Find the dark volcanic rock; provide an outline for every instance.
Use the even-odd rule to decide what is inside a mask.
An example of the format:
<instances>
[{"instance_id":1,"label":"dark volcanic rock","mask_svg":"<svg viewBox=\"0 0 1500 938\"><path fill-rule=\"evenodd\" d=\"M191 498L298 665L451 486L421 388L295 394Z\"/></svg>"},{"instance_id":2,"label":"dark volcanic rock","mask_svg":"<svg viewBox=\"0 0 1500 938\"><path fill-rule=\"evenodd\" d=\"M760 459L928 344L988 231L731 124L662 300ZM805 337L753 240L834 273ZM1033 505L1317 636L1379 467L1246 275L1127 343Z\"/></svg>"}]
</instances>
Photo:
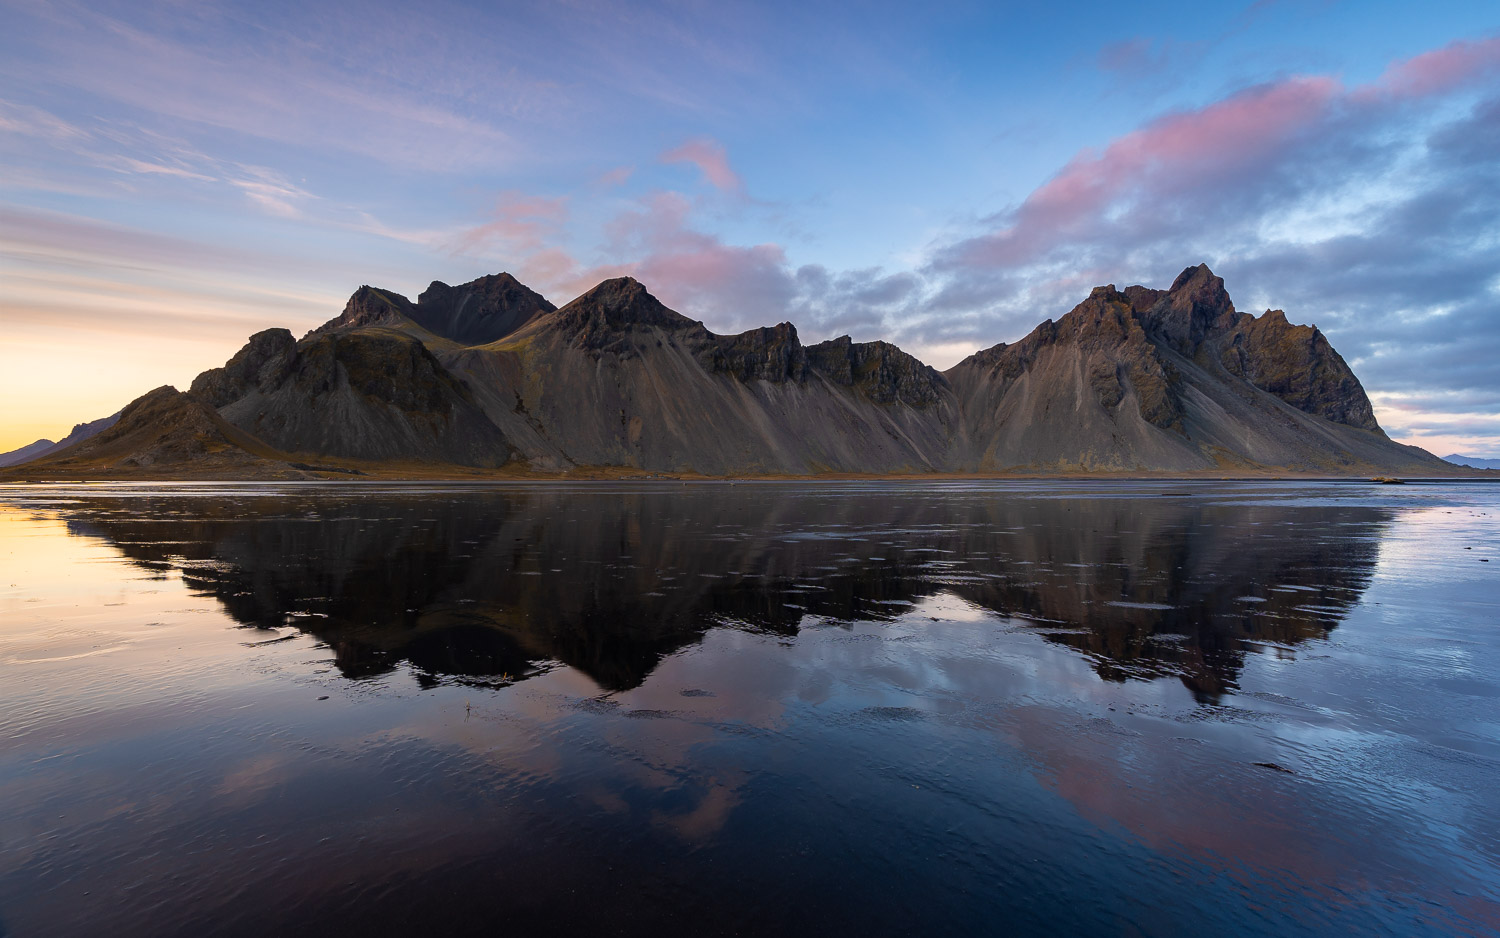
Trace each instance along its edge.
<instances>
[{"instance_id":1,"label":"dark volcanic rock","mask_svg":"<svg viewBox=\"0 0 1500 938\"><path fill-rule=\"evenodd\" d=\"M960 464L982 467L1080 468L1097 470L1268 467L1341 472L1382 465L1431 471L1441 469L1430 453L1386 441L1358 379L1315 327L1290 325L1279 311L1256 317L1236 312L1220 278L1203 265L1185 269L1169 290L1102 287L1058 322L1045 322L1023 340L978 352L945 374L957 393L963 419Z\"/></svg>"},{"instance_id":2,"label":"dark volcanic rock","mask_svg":"<svg viewBox=\"0 0 1500 938\"><path fill-rule=\"evenodd\" d=\"M1020 342L1010 345L1002 344L968 358L955 369L978 369L987 373L995 391L1003 396L1014 382L1033 371L1039 359L1055 347L1073 348L1076 363L1068 366L1081 371L1094 398L1103 409L1111 410L1123 403L1127 390L1132 391L1138 412L1150 424L1165 429L1181 429L1182 409L1173 388L1173 371L1147 336L1128 294L1121 294L1112 285L1093 289L1090 297L1056 323L1048 319Z\"/></svg>"},{"instance_id":3,"label":"dark volcanic rock","mask_svg":"<svg viewBox=\"0 0 1500 938\"><path fill-rule=\"evenodd\" d=\"M389 330L319 332L289 347L285 331L273 330L257 335L226 367L203 374L193 385L232 423L283 451L375 460L437 461L462 465L493 466L506 462L514 453L501 431L484 416L468 386L451 374L422 343L413 337Z\"/></svg>"},{"instance_id":4,"label":"dark volcanic rock","mask_svg":"<svg viewBox=\"0 0 1500 938\"><path fill-rule=\"evenodd\" d=\"M597 353L607 351L629 354L631 346L626 337L628 333L655 328L674 332L687 330L706 333L701 324L666 307L633 278L623 277L603 282L544 319L548 330L567 335L574 346Z\"/></svg>"},{"instance_id":5,"label":"dark volcanic rock","mask_svg":"<svg viewBox=\"0 0 1500 938\"><path fill-rule=\"evenodd\" d=\"M772 327L757 328L735 336L713 336L711 341L699 354L699 359L710 372L731 375L741 381L764 380L775 383L804 380L808 357L792 324L784 322Z\"/></svg>"},{"instance_id":6,"label":"dark volcanic rock","mask_svg":"<svg viewBox=\"0 0 1500 938\"><path fill-rule=\"evenodd\" d=\"M411 319L416 308L405 296L389 291L363 285L349 298L341 315L319 327L309 335L381 325L398 325Z\"/></svg>"},{"instance_id":7,"label":"dark volcanic rock","mask_svg":"<svg viewBox=\"0 0 1500 938\"><path fill-rule=\"evenodd\" d=\"M1190 357L1209 333L1232 324L1235 311L1222 281L1205 264L1188 268L1180 274L1168 292L1157 299L1141 318L1143 325L1152 338Z\"/></svg>"},{"instance_id":8,"label":"dark volcanic rock","mask_svg":"<svg viewBox=\"0 0 1500 938\"><path fill-rule=\"evenodd\" d=\"M1137 285L1133 285L1126 288L1123 292L1131 307L1132 312L1138 315L1146 313L1159 300L1168 292Z\"/></svg>"},{"instance_id":9,"label":"dark volcanic rock","mask_svg":"<svg viewBox=\"0 0 1500 938\"><path fill-rule=\"evenodd\" d=\"M848 335L807 347L807 359L810 365L837 384L854 388L870 400L879 404L890 404L899 401L915 407L926 407L938 402L949 385L939 372L894 345L881 341L855 344Z\"/></svg>"},{"instance_id":10,"label":"dark volcanic rock","mask_svg":"<svg viewBox=\"0 0 1500 938\"><path fill-rule=\"evenodd\" d=\"M190 389L193 394L216 408L225 406L253 390L269 391L284 381L296 353L296 341L287 329L273 328L252 335L246 345L223 367L205 371L194 380Z\"/></svg>"},{"instance_id":11,"label":"dark volcanic rock","mask_svg":"<svg viewBox=\"0 0 1500 938\"><path fill-rule=\"evenodd\" d=\"M1229 372L1274 395L1302 411L1338 423L1384 434L1373 414L1372 405L1352 370L1316 327L1289 324L1283 311L1269 310L1259 318L1241 313L1223 339L1219 360Z\"/></svg>"},{"instance_id":12,"label":"dark volcanic rock","mask_svg":"<svg viewBox=\"0 0 1500 938\"><path fill-rule=\"evenodd\" d=\"M435 334L466 345L482 345L496 341L518 330L537 317L557 308L539 294L522 285L507 272L483 277L456 287L435 280L419 297L415 309L407 314L420 325Z\"/></svg>"}]
</instances>

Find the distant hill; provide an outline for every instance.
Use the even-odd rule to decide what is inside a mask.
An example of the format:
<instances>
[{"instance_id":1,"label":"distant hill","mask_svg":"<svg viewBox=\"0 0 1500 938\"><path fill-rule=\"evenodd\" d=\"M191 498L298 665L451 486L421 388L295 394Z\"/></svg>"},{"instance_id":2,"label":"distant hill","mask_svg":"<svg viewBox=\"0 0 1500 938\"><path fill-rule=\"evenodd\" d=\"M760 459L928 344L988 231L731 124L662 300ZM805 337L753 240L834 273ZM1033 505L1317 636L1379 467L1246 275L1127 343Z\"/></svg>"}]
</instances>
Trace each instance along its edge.
<instances>
[{"instance_id":1,"label":"distant hill","mask_svg":"<svg viewBox=\"0 0 1500 938\"><path fill-rule=\"evenodd\" d=\"M1500 469L1500 459L1489 459L1452 454L1442 458L1447 462L1460 466L1481 469Z\"/></svg>"},{"instance_id":2,"label":"distant hill","mask_svg":"<svg viewBox=\"0 0 1500 938\"><path fill-rule=\"evenodd\" d=\"M366 285L355 292L340 315L298 341L284 328L258 332L224 367L204 372L166 413L191 421L212 445L158 448L144 454L94 448L88 461L98 472L195 472L210 453L224 472L266 472L315 463L399 472L606 467L712 475L951 472L1305 472L1346 475L1456 471L1428 452L1387 439L1356 376L1316 327L1291 324L1279 309L1255 316L1236 311L1220 278L1203 265L1187 268L1168 289L1098 287L1076 308L1018 341L983 350L941 373L890 343L840 339L804 346L791 322L724 336L667 307L631 277L605 281L559 309L505 273L452 288L436 281L415 301ZM77 445L31 462L29 473L64 464L83 470ZM129 439L145 440L153 409L136 409ZM235 463L224 447L241 447L250 459Z\"/></svg>"},{"instance_id":3,"label":"distant hill","mask_svg":"<svg viewBox=\"0 0 1500 938\"><path fill-rule=\"evenodd\" d=\"M9 452L0 454L0 467L9 466L23 463L39 455L55 446L55 442L48 439L42 439Z\"/></svg>"},{"instance_id":4,"label":"distant hill","mask_svg":"<svg viewBox=\"0 0 1500 938\"><path fill-rule=\"evenodd\" d=\"M50 455L89 438L114 425L121 415L117 412L111 416L76 425L68 435L60 441L40 440L19 449L0 455L0 467L18 465Z\"/></svg>"}]
</instances>

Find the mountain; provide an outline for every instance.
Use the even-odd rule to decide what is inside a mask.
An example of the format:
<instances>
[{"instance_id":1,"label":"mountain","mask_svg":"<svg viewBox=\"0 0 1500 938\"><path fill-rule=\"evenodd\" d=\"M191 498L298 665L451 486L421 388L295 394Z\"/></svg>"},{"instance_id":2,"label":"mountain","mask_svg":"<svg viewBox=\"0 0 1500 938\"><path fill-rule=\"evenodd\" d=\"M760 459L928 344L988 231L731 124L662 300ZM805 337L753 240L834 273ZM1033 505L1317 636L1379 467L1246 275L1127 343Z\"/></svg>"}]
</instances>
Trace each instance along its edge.
<instances>
[{"instance_id":1,"label":"mountain","mask_svg":"<svg viewBox=\"0 0 1500 938\"><path fill-rule=\"evenodd\" d=\"M174 406L206 435L209 416L225 444L239 448L264 471L316 462L391 474L449 469L547 471L596 466L711 475L968 472L1184 472L1441 473L1454 468L1420 449L1387 439L1356 376L1316 327L1291 324L1279 309L1256 316L1236 311L1220 279L1203 265L1187 268L1168 289L1098 287L1076 308L1012 344L1000 343L940 373L890 343L837 339L805 346L791 322L722 336L663 304L632 278L609 279L558 309L505 273L453 287L435 281L415 302L390 291L362 285L340 315L298 340L283 328L258 332L225 366L202 373ZM226 472L227 449L208 448Z\"/></svg>"},{"instance_id":2,"label":"mountain","mask_svg":"<svg viewBox=\"0 0 1500 938\"><path fill-rule=\"evenodd\" d=\"M664 306L634 279L610 280L491 345L437 354L444 365L473 388L484 411L526 459L539 466L608 465L713 474L843 471L886 472L940 468L952 401L932 392L946 383L938 373L887 345L929 389L928 396L895 397L878 371L853 373L847 361L851 349L880 356L869 346L833 343L804 347L789 322L724 337Z\"/></svg>"},{"instance_id":3,"label":"mountain","mask_svg":"<svg viewBox=\"0 0 1500 938\"><path fill-rule=\"evenodd\" d=\"M41 439L9 452L0 455L0 467L16 465L26 462L38 456L56 445L54 441L47 439Z\"/></svg>"},{"instance_id":4,"label":"mountain","mask_svg":"<svg viewBox=\"0 0 1500 938\"><path fill-rule=\"evenodd\" d=\"M235 428L204 402L167 385L147 393L125 407L111 426L74 445L18 468L28 473L38 468L50 473L87 475L103 470L113 472L151 470L184 471L207 475L239 474L303 476L286 465L285 455L269 450L263 443Z\"/></svg>"},{"instance_id":5,"label":"mountain","mask_svg":"<svg viewBox=\"0 0 1500 938\"><path fill-rule=\"evenodd\" d=\"M393 326L401 323L384 322L312 333L298 343L285 328L260 332L223 367L203 373L192 383L191 394L217 411L226 421L280 451L371 461L412 460L490 467L505 463L515 454L503 435L481 411L470 388L444 368L423 342Z\"/></svg>"},{"instance_id":6,"label":"mountain","mask_svg":"<svg viewBox=\"0 0 1500 938\"><path fill-rule=\"evenodd\" d=\"M1169 289L1097 287L1085 301L1055 323L1048 319L1023 340L977 353L947 372L964 415L956 462L964 469L1042 468L1111 471L1278 467L1307 471L1359 472L1382 468L1400 471L1440 471L1440 462L1424 451L1391 442L1376 423L1368 397L1349 367L1315 327L1291 325L1281 310L1269 310L1259 317L1235 311L1221 279L1202 265L1186 269Z\"/></svg>"},{"instance_id":7,"label":"mountain","mask_svg":"<svg viewBox=\"0 0 1500 938\"><path fill-rule=\"evenodd\" d=\"M1452 454L1442 458L1447 462L1459 466L1480 469L1500 470L1500 459L1490 459Z\"/></svg>"},{"instance_id":8,"label":"mountain","mask_svg":"<svg viewBox=\"0 0 1500 938\"><path fill-rule=\"evenodd\" d=\"M89 438L114 425L121 415L118 411L113 415L85 423L75 425L71 432L60 441L40 440L11 452L0 455L0 467L17 465L52 454Z\"/></svg>"},{"instance_id":9,"label":"mountain","mask_svg":"<svg viewBox=\"0 0 1500 938\"><path fill-rule=\"evenodd\" d=\"M350 299L341 315L313 331L312 335L378 325L407 329L430 343L433 337L460 345L482 345L509 335L539 316L554 311L555 307L543 297L521 284L507 272L483 277L456 287L434 280L414 304L402 295L364 285Z\"/></svg>"}]
</instances>

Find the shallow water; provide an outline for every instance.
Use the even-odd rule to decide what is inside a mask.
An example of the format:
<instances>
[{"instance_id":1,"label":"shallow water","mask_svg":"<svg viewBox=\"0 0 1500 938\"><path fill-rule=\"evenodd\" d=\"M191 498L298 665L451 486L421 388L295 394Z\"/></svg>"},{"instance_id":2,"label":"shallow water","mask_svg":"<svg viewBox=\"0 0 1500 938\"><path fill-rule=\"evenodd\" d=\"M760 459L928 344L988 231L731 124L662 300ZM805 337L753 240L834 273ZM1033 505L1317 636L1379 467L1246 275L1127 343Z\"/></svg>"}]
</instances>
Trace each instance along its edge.
<instances>
[{"instance_id":1,"label":"shallow water","mask_svg":"<svg viewBox=\"0 0 1500 938\"><path fill-rule=\"evenodd\" d=\"M540 934L1485 934L1500 926L1500 485L1037 483L911 484L267 485L9 486L0 500L0 936L434 932Z\"/></svg>"}]
</instances>

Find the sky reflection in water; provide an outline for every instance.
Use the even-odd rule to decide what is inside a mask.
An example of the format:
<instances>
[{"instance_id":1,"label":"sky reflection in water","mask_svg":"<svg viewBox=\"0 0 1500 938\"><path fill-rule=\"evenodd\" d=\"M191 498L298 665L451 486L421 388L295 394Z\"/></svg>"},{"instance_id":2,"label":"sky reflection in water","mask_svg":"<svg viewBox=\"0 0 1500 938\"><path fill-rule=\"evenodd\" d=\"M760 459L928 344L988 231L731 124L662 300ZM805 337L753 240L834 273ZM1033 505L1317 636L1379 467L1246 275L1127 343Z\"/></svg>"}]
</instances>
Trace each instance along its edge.
<instances>
[{"instance_id":1,"label":"sky reflection in water","mask_svg":"<svg viewBox=\"0 0 1500 938\"><path fill-rule=\"evenodd\" d=\"M505 928L527 932L837 932L1314 933L1337 927L1403 933L1480 931L1500 925L1500 735L1496 621L1500 488L1443 486L1014 483L919 485L37 487L0 492L0 804L0 934L229 932Z\"/></svg>"}]
</instances>

